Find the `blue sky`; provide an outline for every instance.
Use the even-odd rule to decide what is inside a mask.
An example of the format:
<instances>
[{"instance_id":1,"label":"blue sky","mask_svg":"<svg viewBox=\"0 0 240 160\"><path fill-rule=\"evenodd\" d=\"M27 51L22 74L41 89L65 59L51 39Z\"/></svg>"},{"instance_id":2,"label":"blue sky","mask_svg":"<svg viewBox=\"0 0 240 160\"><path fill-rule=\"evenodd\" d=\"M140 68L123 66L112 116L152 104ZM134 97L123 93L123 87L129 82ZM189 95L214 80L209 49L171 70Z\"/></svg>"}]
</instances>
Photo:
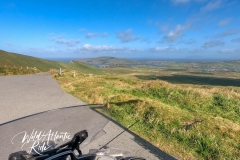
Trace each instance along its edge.
<instances>
[{"instance_id":1,"label":"blue sky","mask_svg":"<svg viewBox=\"0 0 240 160\"><path fill-rule=\"evenodd\" d=\"M80 58L106 56L122 57L126 58L165 59L194 59L198 60L203 59L240 59L240 1L236 0L41 0L37 1L29 0L1 0L0 9L0 49L2 50L45 58Z\"/></svg>"}]
</instances>

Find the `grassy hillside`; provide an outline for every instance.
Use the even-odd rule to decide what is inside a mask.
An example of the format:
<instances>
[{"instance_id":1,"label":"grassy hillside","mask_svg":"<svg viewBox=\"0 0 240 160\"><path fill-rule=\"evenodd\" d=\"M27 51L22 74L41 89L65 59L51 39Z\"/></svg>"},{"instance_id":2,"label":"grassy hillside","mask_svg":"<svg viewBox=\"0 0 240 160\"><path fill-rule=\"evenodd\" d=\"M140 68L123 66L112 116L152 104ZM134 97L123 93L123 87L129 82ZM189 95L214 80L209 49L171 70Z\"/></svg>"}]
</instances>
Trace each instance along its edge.
<instances>
[{"instance_id":1,"label":"grassy hillside","mask_svg":"<svg viewBox=\"0 0 240 160\"><path fill-rule=\"evenodd\" d=\"M160 74L157 78L151 77L153 79L144 78L140 74L147 73L145 69L142 73L136 72L135 74L103 75L93 75L78 73L74 79L71 71L65 71L64 76L59 77L53 71L52 74L58 81L64 90L86 102L92 104L108 104L112 114L117 121L126 126L133 123L137 120L140 121L130 129L143 138L149 141L168 153L182 159L238 159L240 156L240 91L239 85L235 85L231 86L232 82L228 82L229 86L225 86L225 82L212 85L213 82L200 85L195 80L190 80L196 82L188 84L188 82L182 83L184 76L176 83L169 83L167 79L161 81L161 75L173 74L172 71L161 70ZM182 71L173 71L178 74L185 73ZM235 80L230 78L225 81ZM235 76L235 72L233 72L231 76ZM106 72L112 69L107 69Z\"/></svg>"},{"instance_id":2,"label":"grassy hillside","mask_svg":"<svg viewBox=\"0 0 240 160\"><path fill-rule=\"evenodd\" d=\"M21 66L25 68L28 66L29 68L34 67L35 67L42 71L47 71L52 68L55 69L62 67L62 65L58 62L47 60L42 59L30 56L23 55L14 53L12 53L0 50L0 58L1 56L0 62L0 66L3 67L6 65L8 67L21 67Z\"/></svg>"},{"instance_id":3,"label":"grassy hillside","mask_svg":"<svg viewBox=\"0 0 240 160\"><path fill-rule=\"evenodd\" d=\"M90 73L99 74L103 72L101 69L79 62L74 61L73 63L68 63L52 61L34 57L13 53L8 52L0 50L0 68L1 68L0 72L5 73L9 72L14 73L22 73L24 74L25 72L21 71L27 69L27 67L30 69L34 67L35 67L40 71L48 71L51 69L59 69L59 68L75 70L80 71L84 73Z\"/></svg>"}]
</instances>

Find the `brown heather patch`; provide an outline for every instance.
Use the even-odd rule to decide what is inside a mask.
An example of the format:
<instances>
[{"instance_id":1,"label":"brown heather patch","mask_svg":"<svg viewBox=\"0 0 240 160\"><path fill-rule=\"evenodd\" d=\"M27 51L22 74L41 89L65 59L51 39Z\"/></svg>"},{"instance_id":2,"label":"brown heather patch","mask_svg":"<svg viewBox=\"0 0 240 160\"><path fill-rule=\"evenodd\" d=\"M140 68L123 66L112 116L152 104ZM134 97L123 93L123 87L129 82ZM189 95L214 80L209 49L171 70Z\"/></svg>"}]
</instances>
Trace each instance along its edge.
<instances>
[{"instance_id":1,"label":"brown heather patch","mask_svg":"<svg viewBox=\"0 0 240 160\"><path fill-rule=\"evenodd\" d=\"M214 118L217 123L216 122L217 128L218 128L223 132L228 132L226 131L235 132L236 134L238 133L240 137L240 125L232 122L232 121L225 119L221 117L218 116Z\"/></svg>"},{"instance_id":2,"label":"brown heather patch","mask_svg":"<svg viewBox=\"0 0 240 160\"><path fill-rule=\"evenodd\" d=\"M211 87L213 86L209 86L205 87L207 86L196 85L184 84L185 85L181 84L183 85L177 86L181 88L181 89L188 90L196 91L202 94L203 95L207 95L216 93L220 93L225 95L234 97L239 98L240 98L240 90L239 92L240 88L238 87L227 87L217 86Z\"/></svg>"},{"instance_id":3,"label":"brown heather patch","mask_svg":"<svg viewBox=\"0 0 240 160\"><path fill-rule=\"evenodd\" d=\"M202 86L197 85L193 86L184 85L180 87L178 85L178 88L180 88L184 90L194 91L199 93L204 96L207 96L212 95L216 93L219 93L224 95L230 98L231 97L240 99L240 93L235 91L237 90L236 89L229 87L223 87L217 86L213 88L212 87L210 88L206 88ZM237 88L236 86L235 88Z\"/></svg>"}]
</instances>

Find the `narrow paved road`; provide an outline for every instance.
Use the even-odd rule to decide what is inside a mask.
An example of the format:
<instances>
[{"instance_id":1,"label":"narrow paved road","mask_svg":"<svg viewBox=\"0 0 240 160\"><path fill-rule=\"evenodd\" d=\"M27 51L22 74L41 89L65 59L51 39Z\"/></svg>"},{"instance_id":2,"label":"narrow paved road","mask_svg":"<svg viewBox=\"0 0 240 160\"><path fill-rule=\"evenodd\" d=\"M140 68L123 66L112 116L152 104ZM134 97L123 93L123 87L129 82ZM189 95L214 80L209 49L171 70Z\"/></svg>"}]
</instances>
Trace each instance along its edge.
<instances>
[{"instance_id":1,"label":"narrow paved road","mask_svg":"<svg viewBox=\"0 0 240 160\"><path fill-rule=\"evenodd\" d=\"M80 105L84 104L83 102L76 98L66 93L62 90L57 82L47 73L43 73L41 74L32 75L14 76L0 76L0 110L1 108L0 124L5 122L25 116L44 111L52 109Z\"/></svg>"},{"instance_id":2,"label":"narrow paved road","mask_svg":"<svg viewBox=\"0 0 240 160\"><path fill-rule=\"evenodd\" d=\"M47 73L40 73L42 74L17 76L0 76L0 135L0 151L1 159L6 159L10 153L21 150L21 148L29 150L31 143L27 143L23 145L26 141L24 141L24 135L30 135L34 131L40 133L40 131L60 133L61 132L67 132L71 135L80 130L85 129L89 130L89 136L91 137L100 128L104 127L105 134L89 145L83 148L83 152L87 153L90 148L98 148L105 144L124 130L124 128L113 122L108 120L103 116L92 110L83 102L61 90L61 89L57 82ZM107 146L130 151L131 155L144 157L150 160L161 159L176 159L135 135L125 131ZM70 108L59 109L57 108L70 107ZM14 138L13 137L21 132L23 132ZM70 106L78 106L76 107L72 107Z\"/></svg>"}]
</instances>

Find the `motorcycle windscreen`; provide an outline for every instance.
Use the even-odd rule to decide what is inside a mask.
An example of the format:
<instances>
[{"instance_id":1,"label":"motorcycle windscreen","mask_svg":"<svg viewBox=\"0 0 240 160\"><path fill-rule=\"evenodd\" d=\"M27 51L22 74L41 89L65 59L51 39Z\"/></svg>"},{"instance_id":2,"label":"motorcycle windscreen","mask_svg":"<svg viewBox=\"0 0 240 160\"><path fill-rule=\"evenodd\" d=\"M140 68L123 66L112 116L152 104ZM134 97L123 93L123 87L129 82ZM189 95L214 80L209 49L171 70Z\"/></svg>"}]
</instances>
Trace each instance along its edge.
<instances>
[{"instance_id":1,"label":"motorcycle windscreen","mask_svg":"<svg viewBox=\"0 0 240 160\"><path fill-rule=\"evenodd\" d=\"M74 134L82 130L87 130L88 134L88 138L80 145L80 150L98 138L105 134L103 129L109 120L94 111L87 106L77 106L75 107L71 107L53 110L48 111L25 117L20 119L5 123L0 125L0 137L1 147L0 154L3 159L8 159L8 157L11 153L22 150L25 150L29 153L35 153L39 154L47 150L53 149L71 140Z\"/></svg>"}]
</instances>

